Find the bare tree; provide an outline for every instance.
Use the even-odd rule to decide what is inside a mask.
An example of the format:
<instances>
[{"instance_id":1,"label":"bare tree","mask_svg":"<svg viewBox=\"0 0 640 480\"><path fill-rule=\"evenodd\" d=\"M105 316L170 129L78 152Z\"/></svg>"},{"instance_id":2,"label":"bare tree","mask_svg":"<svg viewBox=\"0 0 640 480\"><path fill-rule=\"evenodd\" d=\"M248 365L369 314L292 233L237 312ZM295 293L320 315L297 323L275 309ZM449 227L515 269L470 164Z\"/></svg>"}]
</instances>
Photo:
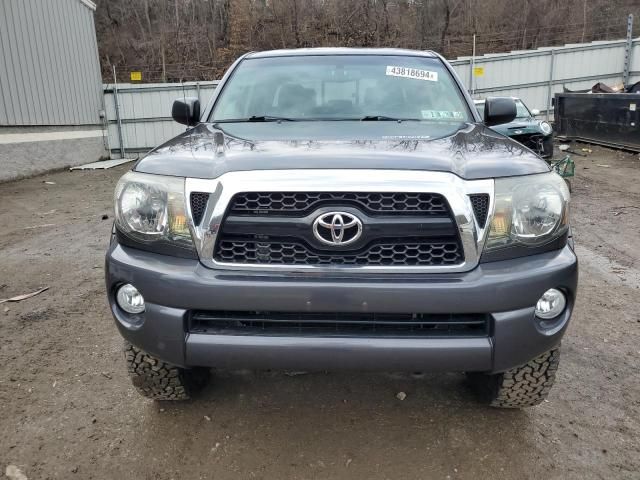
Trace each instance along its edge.
<instances>
[{"instance_id":1,"label":"bare tree","mask_svg":"<svg viewBox=\"0 0 640 480\"><path fill-rule=\"evenodd\" d=\"M601 39L624 37L628 12L640 17L640 3L636 0L510 0L139 0L97 0L96 27L104 78L110 78L112 65L116 66L121 80L134 70L142 71L144 81L208 80L218 78L237 56L250 50L322 46L381 46L436 50L450 58L471 54L472 35L477 34L477 54Z\"/></svg>"}]
</instances>

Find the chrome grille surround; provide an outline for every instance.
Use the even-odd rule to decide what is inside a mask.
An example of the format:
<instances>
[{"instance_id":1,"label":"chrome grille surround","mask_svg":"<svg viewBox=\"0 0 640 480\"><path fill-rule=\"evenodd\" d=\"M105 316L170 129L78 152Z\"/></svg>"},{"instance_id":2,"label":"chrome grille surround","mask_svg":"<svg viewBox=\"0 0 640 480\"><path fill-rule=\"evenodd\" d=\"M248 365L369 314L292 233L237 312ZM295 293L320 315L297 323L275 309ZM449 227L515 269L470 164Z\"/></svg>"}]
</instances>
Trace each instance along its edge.
<instances>
[{"instance_id":1,"label":"chrome grille surround","mask_svg":"<svg viewBox=\"0 0 640 480\"><path fill-rule=\"evenodd\" d=\"M451 173L441 172L398 170L340 169L297 169L293 170L266 170L230 172L212 180L187 178L185 184L185 198L190 198L191 192L207 192L211 194L200 225L196 225L190 217L189 224L201 263L208 268L242 271L267 272L296 272L305 273L318 272L341 273L437 273L469 271L477 266L488 231L494 204L494 181L490 179L466 181ZM455 265L422 266L310 265L237 264L214 261L213 255L218 233L232 197L238 192L279 192L286 191L309 192L420 192L441 194L447 199L457 226L464 251L465 262ZM489 194L489 214L485 227L480 226L476 220L469 194Z\"/></svg>"}]
</instances>

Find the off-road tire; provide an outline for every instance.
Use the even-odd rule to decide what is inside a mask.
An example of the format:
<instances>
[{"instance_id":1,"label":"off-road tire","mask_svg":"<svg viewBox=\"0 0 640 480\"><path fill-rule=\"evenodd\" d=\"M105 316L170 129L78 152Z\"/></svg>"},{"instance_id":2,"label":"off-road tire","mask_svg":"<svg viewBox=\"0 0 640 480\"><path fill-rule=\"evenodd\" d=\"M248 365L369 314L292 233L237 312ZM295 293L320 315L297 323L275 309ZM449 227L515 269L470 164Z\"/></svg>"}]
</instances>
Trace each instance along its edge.
<instances>
[{"instance_id":1,"label":"off-road tire","mask_svg":"<svg viewBox=\"0 0 640 480\"><path fill-rule=\"evenodd\" d=\"M165 401L188 400L207 383L209 371L203 368L186 369L169 364L143 351L125 341L124 352L129 375L133 384L141 395L159 401Z\"/></svg>"},{"instance_id":2,"label":"off-road tire","mask_svg":"<svg viewBox=\"0 0 640 480\"><path fill-rule=\"evenodd\" d=\"M491 375L477 374L471 375L472 380L486 396L490 406L500 408L520 408L538 405L546 399L554 383L560 357L560 346L544 353L525 364L502 373Z\"/></svg>"}]
</instances>

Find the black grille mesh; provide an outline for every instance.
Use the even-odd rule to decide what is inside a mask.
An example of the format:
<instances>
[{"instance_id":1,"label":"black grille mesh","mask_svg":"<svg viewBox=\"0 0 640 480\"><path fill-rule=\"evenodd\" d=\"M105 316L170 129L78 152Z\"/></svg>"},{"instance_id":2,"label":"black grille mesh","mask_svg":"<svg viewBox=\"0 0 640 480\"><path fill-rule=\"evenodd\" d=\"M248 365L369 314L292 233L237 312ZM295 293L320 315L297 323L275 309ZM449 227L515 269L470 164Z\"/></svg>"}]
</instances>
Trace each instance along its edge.
<instances>
[{"instance_id":1,"label":"black grille mesh","mask_svg":"<svg viewBox=\"0 0 640 480\"><path fill-rule=\"evenodd\" d=\"M243 264L323 265L356 265L379 266L433 266L456 265L462 262L463 258L462 250L458 242L453 240L438 242L423 242L383 243L375 244L360 252L350 252L340 251L328 253L314 251L302 243L292 242L282 242L272 243L253 241L221 240L216 251L215 260L221 262Z\"/></svg>"},{"instance_id":2,"label":"black grille mesh","mask_svg":"<svg viewBox=\"0 0 640 480\"><path fill-rule=\"evenodd\" d=\"M470 198L475 216L478 223L483 229L486 223L489 211L490 198L488 194L471 194Z\"/></svg>"},{"instance_id":3,"label":"black grille mesh","mask_svg":"<svg viewBox=\"0 0 640 480\"><path fill-rule=\"evenodd\" d=\"M265 335L292 334L314 336L342 336L346 335L373 336L398 336L409 335L413 337L460 336L487 337L489 330L488 316L480 314L451 314L332 312L327 313L307 312L198 311L194 311L189 318L189 333L214 334L242 334Z\"/></svg>"},{"instance_id":4,"label":"black grille mesh","mask_svg":"<svg viewBox=\"0 0 640 480\"><path fill-rule=\"evenodd\" d=\"M209 193L199 192L192 192L190 196L190 202L193 221L195 225L199 225L201 222L206 209L207 204L209 197Z\"/></svg>"},{"instance_id":5,"label":"black grille mesh","mask_svg":"<svg viewBox=\"0 0 640 480\"><path fill-rule=\"evenodd\" d=\"M303 215L323 205L335 205L360 207L370 214L383 214L394 213L428 215L448 215L448 207L446 201L442 195L430 193L402 193L384 192L380 193L360 192L247 192L236 194L231 201L230 214L265 214L294 215L298 216Z\"/></svg>"}]
</instances>

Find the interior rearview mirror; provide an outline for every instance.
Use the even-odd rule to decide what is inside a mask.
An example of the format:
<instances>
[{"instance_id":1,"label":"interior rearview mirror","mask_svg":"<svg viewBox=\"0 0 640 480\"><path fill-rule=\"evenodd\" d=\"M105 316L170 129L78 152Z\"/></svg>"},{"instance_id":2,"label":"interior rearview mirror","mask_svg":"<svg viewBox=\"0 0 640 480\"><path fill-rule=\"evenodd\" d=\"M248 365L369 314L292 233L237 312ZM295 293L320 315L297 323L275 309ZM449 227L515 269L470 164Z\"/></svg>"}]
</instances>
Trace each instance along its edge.
<instances>
[{"instance_id":1,"label":"interior rearview mirror","mask_svg":"<svg viewBox=\"0 0 640 480\"><path fill-rule=\"evenodd\" d=\"M484 121L487 126L491 126L508 123L514 120L517 114L516 102L511 97L489 97L485 99L484 110Z\"/></svg>"},{"instance_id":2,"label":"interior rearview mirror","mask_svg":"<svg viewBox=\"0 0 640 480\"><path fill-rule=\"evenodd\" d=\"M172 118L177 122L189 126L193 126L200 122L200 103L197 98L187 97L187 98L175 100L172 107Z\"/></svg>"}]
</instances>

